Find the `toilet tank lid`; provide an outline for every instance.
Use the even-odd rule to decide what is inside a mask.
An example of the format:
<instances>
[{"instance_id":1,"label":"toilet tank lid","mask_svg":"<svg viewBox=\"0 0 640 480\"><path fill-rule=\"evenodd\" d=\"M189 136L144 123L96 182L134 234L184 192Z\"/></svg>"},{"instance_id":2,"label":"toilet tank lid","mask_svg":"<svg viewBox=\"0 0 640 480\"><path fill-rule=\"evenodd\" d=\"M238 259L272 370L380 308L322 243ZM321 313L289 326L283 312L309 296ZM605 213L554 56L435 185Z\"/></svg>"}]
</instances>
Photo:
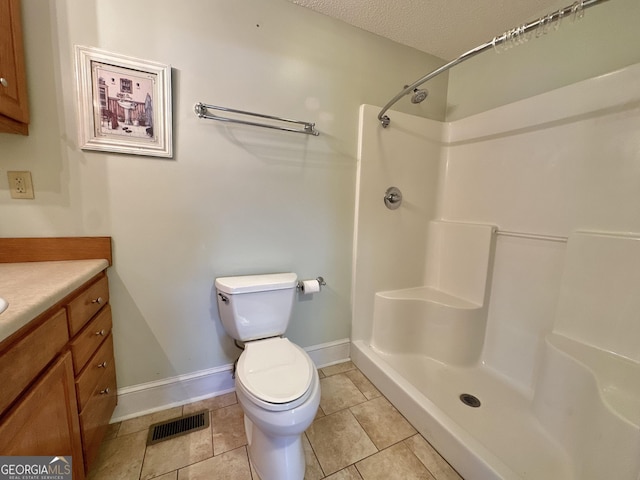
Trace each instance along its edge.
<instances>
[{"instance_id":1,"label":"toilet tank lid","mask_svg":"<svg viewBox=\"0 0 640 480\"><path fill-rule=\"evenodd\" d=\"M274 274L246 275L242 276L220 277L215 280L215 286L217 290L229 294L237 294L276 290L295 288L298 276L294 273L276 273Z\"/></svg>"}]
</instances>

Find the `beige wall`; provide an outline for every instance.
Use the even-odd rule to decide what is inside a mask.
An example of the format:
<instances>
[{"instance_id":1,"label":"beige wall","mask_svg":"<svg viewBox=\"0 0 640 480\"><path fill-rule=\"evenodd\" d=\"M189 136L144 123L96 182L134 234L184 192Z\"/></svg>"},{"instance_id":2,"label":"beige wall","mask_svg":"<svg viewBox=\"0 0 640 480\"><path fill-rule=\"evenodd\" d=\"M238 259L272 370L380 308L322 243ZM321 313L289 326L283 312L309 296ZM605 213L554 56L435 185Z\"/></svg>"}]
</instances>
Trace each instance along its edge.
<instances>
[{"instance_id":1,"label":"beige wall","mask_svg":"<svg viewBox=\"0 0 640 480\"><path fill-rule=\"evenodd\" d=\"M499 54L489 50L451 69L449 73L447 120L452 121L507 104L586 79L603 74L640 62L640 3L636 0L611 0L586 10L584 18L574 23L565 17L560 29ZM566 0L557 2L556 8L560 8L572 3Z\"/></svg>"},{"instance_id":2,"label":"beige wall","mask_svg":"<svg viewBox=\"0 0 640 480\"><path fill-rule=\"evenodd\" d=\"M110 271L119 385L124 387L229 364L239 353L221 329L212 289L215 276L292 270L304 278L324 276L328 287L311 299L296 302L289 337L304 347L350 337L350 292L358 117L360 103L384 104L410 78L438 65L439 60L281 0L188 0L178 3L167 0L22 0L32 124L29 138L0 134L0 236L113 235L115 265ZM173 65L174 156L172 160L84 151L78 149L72 48L75 43ZM322 135L311 137L243 126L228 126L195 117L192 106L198 101L315 122ZM10 199L5 170L31 170L37 199L31 201ZM446 76L435 89L439 101L419 106L424 115L444 119ZM416 109L407 101L400 108Z\"/></svg>"}]
</instances>

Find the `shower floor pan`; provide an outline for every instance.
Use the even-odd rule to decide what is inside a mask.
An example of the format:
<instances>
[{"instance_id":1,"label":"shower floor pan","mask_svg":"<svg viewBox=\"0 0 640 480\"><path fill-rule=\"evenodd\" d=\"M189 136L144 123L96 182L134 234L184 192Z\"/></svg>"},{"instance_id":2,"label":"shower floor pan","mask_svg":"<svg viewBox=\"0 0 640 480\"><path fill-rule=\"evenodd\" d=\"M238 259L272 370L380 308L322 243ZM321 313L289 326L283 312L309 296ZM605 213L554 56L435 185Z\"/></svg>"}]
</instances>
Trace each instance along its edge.
<instances>
[{"instance_id":1,"label":"shower floor pan","mask_svg":"<svg viewBox=\"0 0 640 480\"><path fill-rule=\"evenodd\" d=\"M467 480L574 479L570 462L562 447L546 432L531 410L531 399L486 367L457 367L443 364L427 357L411 354L388 354L375 350L363 341L353 341L351 356L356 365L459 472ZM460 400L462 393L476 396L482 405L474 408Z\"/></svg>"}]
</instances>

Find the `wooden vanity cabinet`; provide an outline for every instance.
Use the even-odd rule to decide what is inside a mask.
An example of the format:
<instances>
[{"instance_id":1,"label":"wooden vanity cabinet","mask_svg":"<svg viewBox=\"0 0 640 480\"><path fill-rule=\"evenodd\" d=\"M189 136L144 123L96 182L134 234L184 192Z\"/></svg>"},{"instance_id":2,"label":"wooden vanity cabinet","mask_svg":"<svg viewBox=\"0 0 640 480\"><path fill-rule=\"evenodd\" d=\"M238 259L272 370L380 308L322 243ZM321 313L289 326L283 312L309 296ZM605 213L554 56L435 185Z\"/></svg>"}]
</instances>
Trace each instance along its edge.
<instances>
[{"instance_id":1,"label":"wooden vanity cabinet","mask_svg":"<svg viewBox=\"0 0 640 480\"><path fill-rule=\"evenodd\" d=\"M24 63L24 50L23 45L20 0L0 0L0 132L14 133L28 135L29 113L28 104L26 75Z\"/></svg>"},{"instance_id":2,"label":"wooden vanity cabinet","mask_svg":"<svg viewBox=\"0 0 640 480\"><path fill-rule=\"evenodd\" d=\"M0 455L32 455L73 456L73 480L83 480L96 456L116 404L116 377L113 348L112 325L107 275L101 272L70 295L17 332L0 343L0 378L3 384L0 394Z\"/></svg>"}]
</instances>

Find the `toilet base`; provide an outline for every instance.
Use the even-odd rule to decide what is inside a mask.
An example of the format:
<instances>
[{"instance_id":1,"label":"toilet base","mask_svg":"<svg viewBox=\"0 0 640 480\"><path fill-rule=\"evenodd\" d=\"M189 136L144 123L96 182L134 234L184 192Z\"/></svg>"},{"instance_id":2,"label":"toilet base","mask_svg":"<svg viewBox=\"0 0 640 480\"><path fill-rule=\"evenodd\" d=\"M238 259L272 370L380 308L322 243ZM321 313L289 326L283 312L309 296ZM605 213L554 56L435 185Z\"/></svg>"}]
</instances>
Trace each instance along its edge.
<instances>
[{"instance_id":1,"label":"toilet base","mask_svg":"<svg viewBox=\"0 0 640 480\"><path fill-rule=\"evenodd\" d=\"M245 430L248 442L248 449L250 461L261 480L303 480L305 472L305 460L301 434L290 436L280 436L276 437L268 435L258 429L248 417L244 415Z\"/></svg>"}]
</instances>

